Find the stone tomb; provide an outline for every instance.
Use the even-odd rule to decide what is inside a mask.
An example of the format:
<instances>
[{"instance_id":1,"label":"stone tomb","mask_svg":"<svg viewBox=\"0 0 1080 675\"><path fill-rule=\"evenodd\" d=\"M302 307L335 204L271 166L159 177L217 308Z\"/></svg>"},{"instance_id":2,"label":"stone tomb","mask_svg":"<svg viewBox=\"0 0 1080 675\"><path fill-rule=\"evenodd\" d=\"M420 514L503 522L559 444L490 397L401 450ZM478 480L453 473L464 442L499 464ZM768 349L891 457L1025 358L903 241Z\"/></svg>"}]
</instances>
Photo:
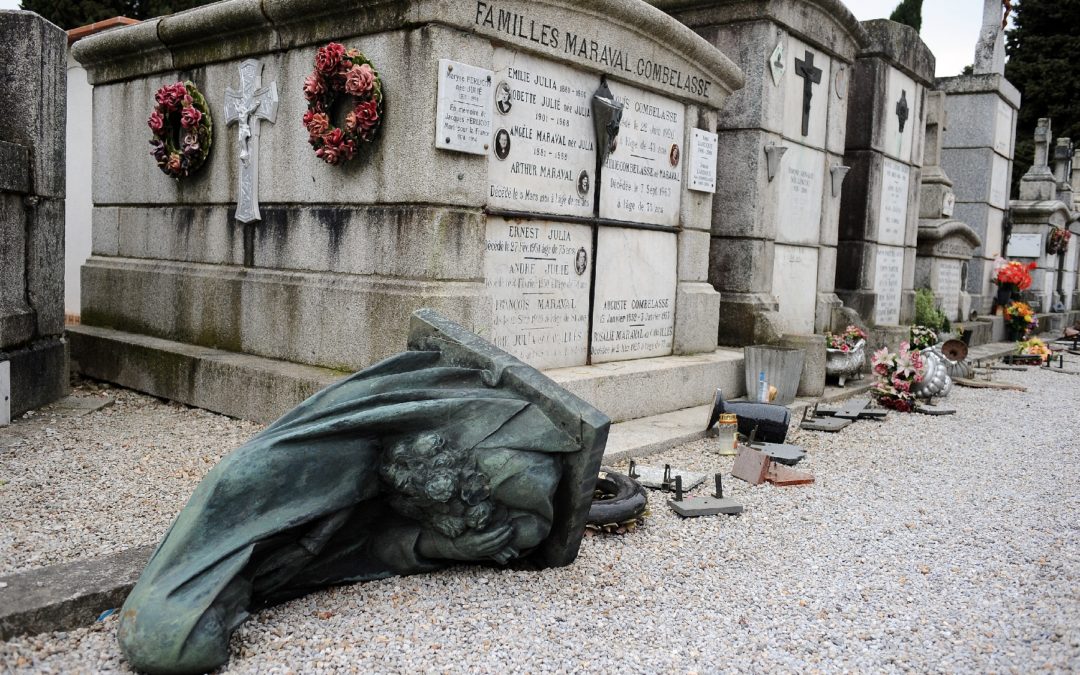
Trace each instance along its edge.
<instances>
[{"instance_id":1,"label":"stone tomb","mask_svg":"<svg viewBox=\"0 0 1080 675\"><path fill-rule=\"evenodd\" d=\"M914 315L914 270L924 132L926 89L932 84L935 59L914 29L885 19L862 23L871 39L855 63L852 96L868 104L849 107L846 162L851 168L842 197L836 286L838 295L866 320L878 326L893 326L910 323Z\"/></svg>"},{"instance_id":2,"label":"stone tomb","mask_svg":"<svg viewBox=\"0 0 1080 675\"><path fill-rule=\"evenodd\" d=\"M64 341L64 262L65 164L66 38L64 32L34 13L0 10L0 68L4 73L0 101L7 113L0 118L0 425L30 409L46 404L64 395L68 388L67 350Z\"/></svg>"},{"instance_id":3,"label":"stone tomb","mask_svg":"<svg viewBox=\"0 0 1080 675\"><path fill-rule=\"evenodd\" d=\"M799 0L780 0L771 2L687 0L650 0L698 32L724 53L734 56L747 75L747 87L736 93L719 115L717 194L713 203L709 279L722 294L719 342L740 345L773 340L781 333L812 333L830 328L833 309L842 305L834 292L838 217L844 172L845 135L852 61L867 38L864 29L839 0L810 3Z\"/></svg>"},{"instance_id":4,"label":"stone tomb","mask_svg":"<svg viewBox=\"0 0 1080 675\"><path fill-rule=\"evenodd\" d=\"M607 0L598 3L502 1L459 3L353 0L314 9L310 0L283 0L261 8L241 0L228 0L88 38L74 48L95 86L94 254L83 268L83 326L74 332L74 347L85 373L237 416L267 420L338 374L365 367L403 348L408 315L429 306L539 368L714 351L720 297L707 281L711 175L700 165L716 161L715 112L742 82L740 70L703 39L644 2ZM379 137L346 164L331 167L314 155L300 121L307 105L301 91L318 49L332 40L361 50L380 73L386 102ZM215 117L213 150L200 173L178 182L159 171L139 137L158 87L187 77L197 82ZM242 224L236 216L240 170L236 126L226 127L225 91L238 85L238 66L251 58L260 64L263 87L275 85L280 95L275 119L261 124L254 186L261 219ZM603 82L624 111L611 155L601 152L592 103Z\"/></svg>"},{"instance_id":5,"label":"stone tomb","mask_svg":"<svg viewBox=\"0 0 1080 675\"><path fill-rule=\"evenodd\" d=\"M941 165L952 181L955 194L954 217L970 226L981 241L968 268L965 290L971 295L972 308L982 315L989 312L997 288L992 283L995 258L1003 252L1003 218L1008 207L1017 114L1020 104L1020 95L1016 88L1004 78L1004 51L1001 24L1002 3L997 0L984 0L984 26L976 49L974 74L936 79L935 88L946 93L946 109L950 122L943 131Z\"/></svg>"}]
</instances>

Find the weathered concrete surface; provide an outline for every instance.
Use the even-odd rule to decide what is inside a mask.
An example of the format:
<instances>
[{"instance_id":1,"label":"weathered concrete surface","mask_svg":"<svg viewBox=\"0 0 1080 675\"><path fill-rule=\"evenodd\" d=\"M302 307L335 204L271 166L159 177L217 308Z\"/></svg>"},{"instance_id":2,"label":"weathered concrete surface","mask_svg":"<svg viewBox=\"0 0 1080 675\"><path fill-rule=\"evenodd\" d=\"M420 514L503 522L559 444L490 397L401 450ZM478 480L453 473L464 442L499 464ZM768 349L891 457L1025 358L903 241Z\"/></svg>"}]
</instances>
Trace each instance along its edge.
<instances>
[{"instance_id":1,"label":"weathered concrete surface","mask_svg":"<svg viewBox=\"0 0 1080 675\"><path fill-rule=\"evenodd\" d=\"M127 550L111 556L51 566L0 578L0 641L20 635L71 629L92 623L103 611L119 607L134 584L154 549L151 545Z\"/></svg>"}]
</instances>

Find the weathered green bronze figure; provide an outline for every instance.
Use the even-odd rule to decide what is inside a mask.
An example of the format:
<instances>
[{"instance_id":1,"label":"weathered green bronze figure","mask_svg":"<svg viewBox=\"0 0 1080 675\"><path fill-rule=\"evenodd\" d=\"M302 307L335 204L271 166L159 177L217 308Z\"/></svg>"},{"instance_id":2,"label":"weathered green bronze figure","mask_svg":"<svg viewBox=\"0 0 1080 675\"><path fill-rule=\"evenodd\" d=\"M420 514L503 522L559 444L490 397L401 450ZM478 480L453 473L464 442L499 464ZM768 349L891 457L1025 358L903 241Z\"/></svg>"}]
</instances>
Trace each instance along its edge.
<instances>
[{"instance_id":1,"label":"weathered green bronze figure","mask_svg":"<svg viewBox=\"0 0 1080 675\"><path fill-rule=\"evenodd\" d=\"M413 314L408 350L319 392L222 460L202 481L161 542L122 609L118 640L132 666L151 673L189 673L209 670L227 662L230 634L252 611L326 586L434 570L456 561L487 561L501 565L517 559L540 567L570 564L577 555L610 420L533 369L428 309Z\"/></svg>"}]
</instances>

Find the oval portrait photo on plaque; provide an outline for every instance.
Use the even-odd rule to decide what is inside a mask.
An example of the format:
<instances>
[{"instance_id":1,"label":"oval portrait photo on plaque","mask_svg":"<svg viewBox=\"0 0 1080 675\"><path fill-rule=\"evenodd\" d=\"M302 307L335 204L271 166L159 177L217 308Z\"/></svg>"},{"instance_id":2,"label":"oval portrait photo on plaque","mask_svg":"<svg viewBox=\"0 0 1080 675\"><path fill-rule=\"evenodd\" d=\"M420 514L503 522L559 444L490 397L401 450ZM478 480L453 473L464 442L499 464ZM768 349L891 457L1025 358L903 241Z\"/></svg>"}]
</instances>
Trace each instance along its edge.
<instances>
[{"instance_id":1,"label":"oval portrait photo on plaque","mask_svg":"<svg viewBox=\"0 0 1080 675\"><path fill-rule=\"evenodd\" d=\"M584 196L588 194L590 190L590 179L587 171L583 170L579 175L577 182L577 190L580 196Z\"/></svg>"},{"instance_id":2,"label":"oval portrait photo on plaque","mask_svg":"<svg viewBox=\"0 0 1080 675\"><path fill-rule=\"evenodd\" d=\"M509 113L512 107L511 94L511 90L508 82L502 80L497 87L495 93L495 104L499 113L504 115Z\"/></svg>"},{"instance_id":3,"label":"oval portrait photo on plaque","mask_svg":"<svg viewBox=\"0 0 1080 675\"><path fill-rule=\"evenodd\" d=\"M577 250L575 261L575 270L578 276L583 275L587 269L588 265L588 254L585 248L582 247Z\"/></svg>"},{"instance_id":4,"label":"oval portrait photo on plaque","mask_svg":"<svg viewBox=\"0 0 1080 675\"><path fill-rule=\"evenodd\" d=\"M496 133L495 137L494 152L496 156L499 160L505 160L509 154L510 150L510 133L504 128L500 128Z\"/></svg>"}]
</instances>

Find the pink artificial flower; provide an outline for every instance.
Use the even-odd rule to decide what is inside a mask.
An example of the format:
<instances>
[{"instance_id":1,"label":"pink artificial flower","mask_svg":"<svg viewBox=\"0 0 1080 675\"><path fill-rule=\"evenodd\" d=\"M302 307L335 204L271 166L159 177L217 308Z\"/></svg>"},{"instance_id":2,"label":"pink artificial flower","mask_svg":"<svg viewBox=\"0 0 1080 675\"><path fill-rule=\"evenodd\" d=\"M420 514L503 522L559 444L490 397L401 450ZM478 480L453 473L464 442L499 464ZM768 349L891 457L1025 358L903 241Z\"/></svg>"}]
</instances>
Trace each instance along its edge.
<instances>
[{"instance_id":1,"label":"pink artificial flower","mask_svg":"<svg viewBox=\"0 0 1080 675\"><path fill-rule=\"evenodd\" d=\"M845 352L849 352L850 351L850 347L845 343L840 346L841 351Z\"/></svg>"},{"instance_id":2,"label":"pink artificial flower","mask_svg":"<svg viewBox=\"0 0 1080 675\"><path fill-rule=\"evenodd\" d=\"M159 135L164 125L164 116L155 108L152 112L148 120L148 125L154 133L155 135Z\"/></svg>"},{"instance_id":3,"label":"pink artificial flower","mask_svg":"<svg viewBox=\"0 0 1080 675\"><path fill-rule=\"evenodd\" d=\"M181 158L179 154L175 153L170 155L167 165L168 171L174 175L179 175L181 168Z\"/></svg>"},{"instance_id":4,"label":"pink artificial flower","mask_svg":"<svg viewBox=\"0 0 1080 675\"><path fill-rule=\"evenodd\" d=\"M181 119L181 124L184 129L193 129L198 125L202 118L202 114L196 107L191 106L183 108Z\"/></svg>"},{"instance_id":5,"label":"pink artificial flower","mask_svg":"<svg viewBox=\"0 0 1080 675\"><path fill-rule=\"evenodd\" d=\"M368 100L357 105L354 111L356 122L356 126L360 131L365 140L370 136L379 123L378 103L373 100Z\"/></svg>"},{"instance_id":6,"label":"pink artificial flower","mask_svg":"<svg viewBox=\"0 0 1080 675\"><path fill-rule=\"evenodd\" d=\"M331 125L328 115L322 112L311 114L310 119L305 113L305 125L312 136L322 136L327 133Z\"/></svg>"},{"instance_id":7,"label":"pink artificial flower","mask_svg":"<svg viewBox=\"0 0 1080 675\"><path fill-rule=\"evenodd\" d=\"M323 47L318 49L315 59L315 65L318 70L325 74L333 74L341 63L342 59L345 54L345 50L344 46L338 43L331 43Z\"/></svg>"},{"instance_id":8,"label":"pink artificial flower","mask_svg":"<svg viewBox=\"0 0 1080 675\"><path fill-rule=\"evenodd\" d=\"M348 94L355 96L362 96L366 94L373 88L375 80L375 73L367 63L359 66L354 66L346 73L345 90Z\"/></svg>"},{"instance_id":9,"label":"pink artificial flower","mask_svg":"<svg viewBox=\"0 0 1080 675\"><path fill-rule=\"evenodd\" d=\"M155 95L155 98L158 104L164 107L168 110L172 110L178 107L183 98L188 95L185 85L181 81L170 85L163 86Z\"/></svg>"},{"instance_id":10,"label":"pink artificial flower","mask_svg":"<svg viewBox=\"0 0 1080 675\"><path fill-rule=\"evenodd\" d=\"M306 100L313 101L317 99L326 93L326 82L317 71L308 75L305 79L303 89Z\"/></svg>"}]
</instances>

